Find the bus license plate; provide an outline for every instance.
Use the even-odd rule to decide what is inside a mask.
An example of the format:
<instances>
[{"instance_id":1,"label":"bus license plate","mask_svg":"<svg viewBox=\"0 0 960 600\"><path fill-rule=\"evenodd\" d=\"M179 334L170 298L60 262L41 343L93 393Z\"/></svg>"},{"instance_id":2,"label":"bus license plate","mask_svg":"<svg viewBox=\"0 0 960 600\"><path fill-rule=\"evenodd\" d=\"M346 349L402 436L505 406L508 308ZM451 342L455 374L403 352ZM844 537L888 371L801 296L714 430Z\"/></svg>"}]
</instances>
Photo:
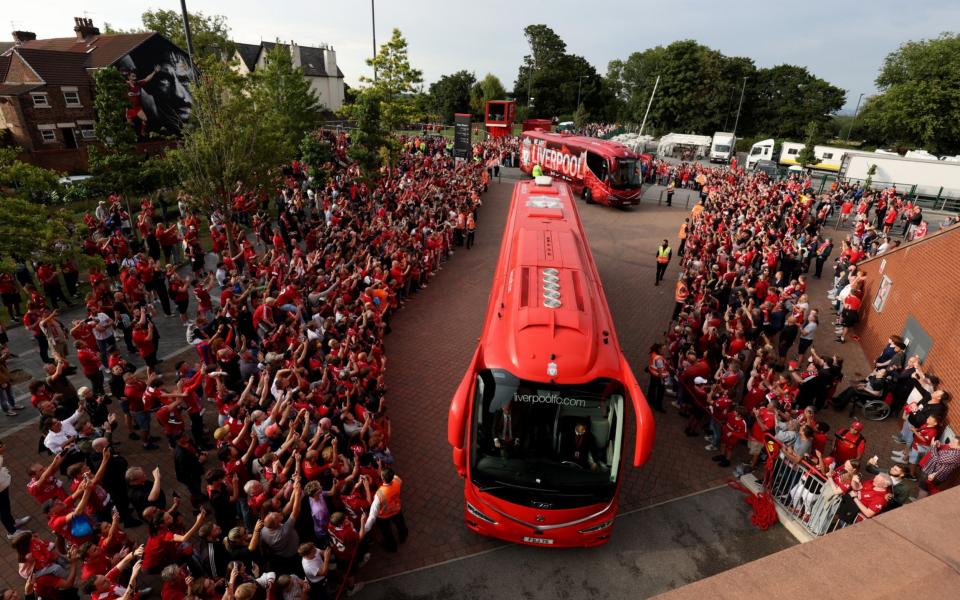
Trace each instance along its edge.
<instances>
[{"instance_id":1,"label":"bus license plate","mask_svg":"<svg viewBox=\"0 0 960 600\"><path fill-rule=\"evenodd\" d=\"M522 538L525 543L537 544L540 545L552 545L554 542L554 540L545 538L533 537L529 537L525 536Z\"/></svg>"}]
</instances>

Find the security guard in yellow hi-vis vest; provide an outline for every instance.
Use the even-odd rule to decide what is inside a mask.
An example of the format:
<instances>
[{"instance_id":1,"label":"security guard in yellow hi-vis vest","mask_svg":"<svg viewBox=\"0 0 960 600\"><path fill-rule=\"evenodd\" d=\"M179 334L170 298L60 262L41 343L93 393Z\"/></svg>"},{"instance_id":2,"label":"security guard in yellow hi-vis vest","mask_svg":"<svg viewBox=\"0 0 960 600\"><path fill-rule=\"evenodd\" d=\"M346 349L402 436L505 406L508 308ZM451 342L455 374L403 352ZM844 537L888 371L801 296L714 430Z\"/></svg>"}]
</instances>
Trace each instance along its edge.
<instances>
[{"instance_id":1,"label":"security guard in yellow hi-vis vest","mask_svg":"<svg viewBox=\"0 0 960 600\"><path fill-rule=\"evenodd\" d=\"M656 259L657 263L656 268L656 280L655 285L659 285L663 278L672 255L672 250L669 245L668 240L664 239L660 247L657 248Z\"/></svg>"},{"instance_id":2,"label":"security guard in yellow hi-vis vest","mask_svg":"<svg viewBox=\"0 0 960 600\"><path fill-rule=\"evenodd\" d=\"M537 164L535 164L532 169L532 173L531 173L534 178L541 176L543 174L541 165Z\"/></svg>"}]
</instances>

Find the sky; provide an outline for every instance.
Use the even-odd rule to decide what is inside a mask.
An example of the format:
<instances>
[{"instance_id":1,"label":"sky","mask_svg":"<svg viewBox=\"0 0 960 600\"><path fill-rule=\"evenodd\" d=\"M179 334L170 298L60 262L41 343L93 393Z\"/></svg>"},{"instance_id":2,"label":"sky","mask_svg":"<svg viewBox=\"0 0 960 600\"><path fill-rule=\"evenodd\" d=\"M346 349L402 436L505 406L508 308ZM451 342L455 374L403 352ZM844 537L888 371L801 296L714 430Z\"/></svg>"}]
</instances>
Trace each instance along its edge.
<instances>
[{"instance_id":1,"label":"sky","mask_svg":"<svg viewBox=\"0 0 960 600\"><path fill-rule=\"evenodd\" d=\"M408 42L411 64L423 71L425 87L443 75L465 68L480 77L493 72L511 91L521 59L529 51L522 30L528 24L545 23L566 42L568 52L584 56L603 75L610 60L627 57L633 52L690 38L730 56L748 56L761 68L787 63L805 66L814 74L848 91L845 112L852 112L860 94L875 94L874 80L885 56L906 41L936 37L946 28L960 24L960 3L955 0L872 0L868 2L806 0L802 2L671 0L655 3L646 1L490 0L467 2L460 0L376 0L376 33L379 44L387 40L393 28L400 28ZM332 44L348 85L357 85L361 75L371 75L365 61L372 53L371 8L368 0L187 0L189 11L226 15L234 41L253 43L278 39L304 45ZM180 9L178 0L45 0L38 2L2 0L5 23L13 29L32 31L42 38L72 36L73 16L88 16L100 27L105 21L118 28L139 27L141 12L155 8Z\"/></svg>"}]
</instances>

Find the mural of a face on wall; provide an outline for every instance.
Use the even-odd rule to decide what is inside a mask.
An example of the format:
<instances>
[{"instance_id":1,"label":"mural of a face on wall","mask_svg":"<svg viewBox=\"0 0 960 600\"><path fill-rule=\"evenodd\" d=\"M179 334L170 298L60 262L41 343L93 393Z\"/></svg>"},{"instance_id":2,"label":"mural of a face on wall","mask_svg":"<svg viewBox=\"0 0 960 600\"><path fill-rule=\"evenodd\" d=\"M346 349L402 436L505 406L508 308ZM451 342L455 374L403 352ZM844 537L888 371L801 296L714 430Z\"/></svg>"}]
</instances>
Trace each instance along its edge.
<instances>
[{"instance_id":1,"label":"mural of a face on wall","mask_svg":"<svg viewBox=\"0 0 960 600\"><path fill-rule=\"evenodd\" d=\"M169 135L178 134L191 115L193 100L190 89L192 73L188 56L163 38L153 37L116 63L117 69L126 74L133 73L137 80L146 80L140 89L140 102L146 121L143 131Z\"/></svg>"}]
</instances>

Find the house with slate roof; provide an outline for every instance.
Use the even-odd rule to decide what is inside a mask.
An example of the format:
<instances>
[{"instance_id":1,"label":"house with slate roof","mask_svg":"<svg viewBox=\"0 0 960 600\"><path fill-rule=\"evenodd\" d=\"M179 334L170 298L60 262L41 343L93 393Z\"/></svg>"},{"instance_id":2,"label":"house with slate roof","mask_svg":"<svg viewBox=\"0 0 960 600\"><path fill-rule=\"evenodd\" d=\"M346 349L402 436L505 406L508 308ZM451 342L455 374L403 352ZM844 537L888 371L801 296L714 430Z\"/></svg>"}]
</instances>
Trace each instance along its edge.
<instances>
[{"instance_id":1,"label":"house with slate roof","mask_svg":"<svg viewBox=\"0 0 960 600\"><path fill-rule=\"evenodd\" d=\"M124 73L133 73L139 82L156 72L148 81L134 89L131 106L140 106L146 119L142 132L168 136L176 136L191 114L192 100L189 84L193 77L190 62L186 53L161 35L151 32L102 35L89 18L75 18L74 37L39 39L32 32L14 31L12 42L0 43L0 137L21 147L27 159L37 164L66 171L82 170L86 163L86 146L95 142L94 124L97 118L93 104L94 87L92 73L97 69L114 66Z\"/></svg>"},{"instance_id":2,"label":"house with slate roof","mask_svg":"<svg viewBox=\"0 0 960 600\"><path fill-rule=\"evenodd\" d=\"M279 45L290 50L294 67L302 67L304 75L323 107L331 111L336 111L342 106L344 99L344 75L337 65L336 52L332 47L326 46L314 47L302 46L292 43ZM266 53L277 45L272 42L261 42L256 44L235 43L236 49L235 53L236 69L243 74L250 73L264 66Z\"/></svg>"}]
</instances>

